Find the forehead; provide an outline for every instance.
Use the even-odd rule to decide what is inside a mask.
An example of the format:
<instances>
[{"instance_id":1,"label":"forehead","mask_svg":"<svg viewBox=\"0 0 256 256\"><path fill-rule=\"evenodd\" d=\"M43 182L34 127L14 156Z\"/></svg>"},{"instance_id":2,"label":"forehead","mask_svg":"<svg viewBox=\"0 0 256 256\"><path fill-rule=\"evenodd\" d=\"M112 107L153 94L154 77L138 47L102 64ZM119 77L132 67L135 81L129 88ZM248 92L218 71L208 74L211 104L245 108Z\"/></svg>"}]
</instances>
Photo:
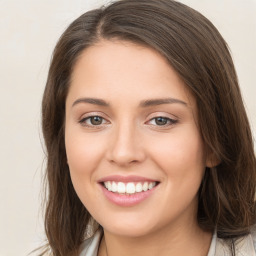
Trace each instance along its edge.
<instances>
[{"instance_id":1,"label":"forehead","mask_svg":"<svg viewBox=\"0 0 256 256\"><path fill-rule=\"evenodd\" d=\"M94 97L107 97L111 100L111 94L120 94L120 96L131 97L135 98L138 96L146 98L170 97L174 97L191 102L194 98L190 94L185 84L166 59L159 53L155 50L151 48L124 41L118 41L101 41L85 50L80 56L73 70L71 81L71 86L69 94L75 92L78 94L92 93Z\"/></svg>"}]
</instances>

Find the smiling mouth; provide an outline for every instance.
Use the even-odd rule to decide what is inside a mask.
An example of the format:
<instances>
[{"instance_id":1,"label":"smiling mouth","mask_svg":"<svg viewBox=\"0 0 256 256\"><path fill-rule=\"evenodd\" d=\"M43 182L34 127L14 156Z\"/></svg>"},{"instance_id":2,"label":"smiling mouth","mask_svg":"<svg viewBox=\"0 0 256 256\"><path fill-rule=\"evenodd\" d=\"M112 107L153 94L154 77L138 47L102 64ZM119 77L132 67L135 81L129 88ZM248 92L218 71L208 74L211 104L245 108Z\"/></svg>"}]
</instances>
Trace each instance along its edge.
<instances>
[{"instance_id":1,"label":"smiling mouth","mask_svg":"<svg viewBox=\"0 0 256 256\"><path fill-rule=\"evenodd\" d=\"M153 182L127 182L129 183L110 181L106 181L101 183L108 191L118 194L123 195L131 195L136 194L150 190L157 186L160 183L155 181Z\"/></svg>"}]
</instances>

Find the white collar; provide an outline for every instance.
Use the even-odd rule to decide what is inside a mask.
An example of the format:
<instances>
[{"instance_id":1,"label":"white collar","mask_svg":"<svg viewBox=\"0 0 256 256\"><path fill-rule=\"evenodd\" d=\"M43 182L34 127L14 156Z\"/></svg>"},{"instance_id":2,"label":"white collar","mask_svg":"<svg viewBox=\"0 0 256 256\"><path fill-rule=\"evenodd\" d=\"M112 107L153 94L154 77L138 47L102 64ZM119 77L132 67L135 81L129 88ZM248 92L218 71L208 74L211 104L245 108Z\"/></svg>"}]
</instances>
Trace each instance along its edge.
<instances>
[{"instance_id":1,"label":"white collar","mask_svg":"<svg viewBox=\"0 0 256 256\"><path fill-rule=\"evenodd\" d=\"M238 256L256 256L255 250L256 242L251 234L249 234L249 235L240 239L239 239L235 242L236 254ZM93 237L90 238L85 240L82 245L81 248L80 256L97 256L100 243L102 235L102 231L98 230ZM207 256L230 256L229 248L229 244L223 239L217 238L217 235L216 230L213 235L210 247Z\"/></svg>"}]
</instances>

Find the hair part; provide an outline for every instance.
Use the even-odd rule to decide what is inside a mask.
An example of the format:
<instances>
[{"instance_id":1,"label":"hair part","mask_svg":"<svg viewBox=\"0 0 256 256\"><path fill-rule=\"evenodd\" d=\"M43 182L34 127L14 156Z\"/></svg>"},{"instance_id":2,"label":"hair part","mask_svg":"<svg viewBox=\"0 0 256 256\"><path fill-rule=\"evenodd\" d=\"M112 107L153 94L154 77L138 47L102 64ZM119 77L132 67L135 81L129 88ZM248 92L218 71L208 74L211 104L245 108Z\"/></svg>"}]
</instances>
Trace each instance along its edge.
<instances>
[{"instance_id":1,"label":"hair part","mask_svg":"<svg viewBox=\"0 0 256 256\"><path fill-rule=\"evenodd\" d=\"M73 69L78 59L84 50L102 40L117 40L133 42L154 49L167 59L170 64L185 83L197 101L199 128L208 153L221 163L213 168L207 168L199 191L198 224L205 230L217 229L218 237L226 239L234 239L249 233L250 226L255 223L255 206L254 202L256 171L256 166L251 131L244 107L234 66L226 43L217 30L206 18L196 11L178 2L170 0L122 0L105 7L87 12L74 21L66 30L59 40L54 50L42 103L42 126L47 154L46 176L48 181L48 195L45 216L45 229L52 255L59 256L77 256L79 252L79 247L88 232L91 216L79 199L72 184L66 157L64 134L65 112L65 105Z\"/></svg>"}]
</instances>

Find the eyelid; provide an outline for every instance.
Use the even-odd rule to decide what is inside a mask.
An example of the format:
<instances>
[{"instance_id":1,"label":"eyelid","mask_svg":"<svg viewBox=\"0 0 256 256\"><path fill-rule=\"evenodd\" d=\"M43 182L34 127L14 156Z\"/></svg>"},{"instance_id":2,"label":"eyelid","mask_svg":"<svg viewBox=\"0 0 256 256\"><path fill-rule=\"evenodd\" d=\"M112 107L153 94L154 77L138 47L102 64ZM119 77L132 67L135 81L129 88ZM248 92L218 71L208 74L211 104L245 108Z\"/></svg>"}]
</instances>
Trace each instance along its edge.
<instances>
[{"instance_id":1,"label":"eyelid","mask_svg":"<svg viewBox=\"0 0 256 256\"><path fill-rule=\"evenodd\" d=\"M158 113L154 113L149 116L146 122L146 124L147 124L153 120L155 119L155 120L160 117L161 117L168 120L169 121L168 124L162 125L152 124L150 124L148 125L153 126L161 129L168 128L171 126L175 125L178 121L179 123L179 118L173 115L172 116L171 118L170 114L159 112Z\"/></svg>"},{"instance_id":2,"label":"eyelid","mask_svg":"<svg viewBox=\"0 0 256 256\"><path fill-rule=\"evenodd\" d=\"M178 120L169 118L168 117L160 116L161 117L168 120L171 124L169 124L170 125L172 125L178 122ZM155 119L159 118L159 116L157 117L152 118L148 121L146 122L149 122L153 120L157 120ZM167 124L165 125L155 125L160 127L161 126L163 127L168 126L168 124Z\"/></svg>"},{"instance_id":3,"label":"eyelid","mask_svg":"<svg viewBox=\"0 0 256 256\"><path fill-rule=\"evenodd\" d=\"M109 119L109 117L105 114L104 113L95 111L95 112L93 111L92 113L91 111L89 112L83 113L83 114L79 116L78 121L82 120L82 119L91 117L96 116L102 117L104 119Z\"/></svg>"},{"instance_id":4,"label":"eyelid","mask_svg":"<svg viewBox=\"0 0 256 256\"><path fill-rule=\"evenodd\" d=\"M110 118L105 114L101 112L87 112L89 113L85 113L78 119L78 123L88 128L97 129L99 129L103 127L101 126L105 126L111 123L109 120ZM148 120L144 123L153 127L153 126L161 129L168 128L171 126L174 126L178 121L179 123L179 118L176 116L169 114L161 112L156 112L158 113L151 113L147 119ZM89 125L85 123L85 120L97 116L103 119L104 121L104 123L97 125ZM148 123L152 121L153 120L158 118L161 117L168 120L168 123L163 125L151 124Z\"/></svg>"},{"instance_id":5,"label":"eyelid","mask_svg":"<svg viewBox=\"0 0 256 256\"><path fill-rule=\"evenodd\" d=\"M101 112L87 112L89 113L85 113L78 119L78 123L85 127L94 129L98 129L105 125L111 123L109 122L107 117L105 117L106 115ZM101 118L106 121L105 122L101 124L97 125L91 125L85 124L85 120L87 120L93 117L97 117L96 116Z\"/></svg>"},{"instance_id":6,"label":"eyelid","mask_svg":"<svg viewBox=\"0 0 256 256\"><path fill-rule=\"evenodd\" d=\"M155 113L151 113L147 118L147 120L151 120L155 118L161 117L173 120L177 120L178 122L179 118L175 115L163 112L153 112Z\"/></svg>"}]
</instances>

